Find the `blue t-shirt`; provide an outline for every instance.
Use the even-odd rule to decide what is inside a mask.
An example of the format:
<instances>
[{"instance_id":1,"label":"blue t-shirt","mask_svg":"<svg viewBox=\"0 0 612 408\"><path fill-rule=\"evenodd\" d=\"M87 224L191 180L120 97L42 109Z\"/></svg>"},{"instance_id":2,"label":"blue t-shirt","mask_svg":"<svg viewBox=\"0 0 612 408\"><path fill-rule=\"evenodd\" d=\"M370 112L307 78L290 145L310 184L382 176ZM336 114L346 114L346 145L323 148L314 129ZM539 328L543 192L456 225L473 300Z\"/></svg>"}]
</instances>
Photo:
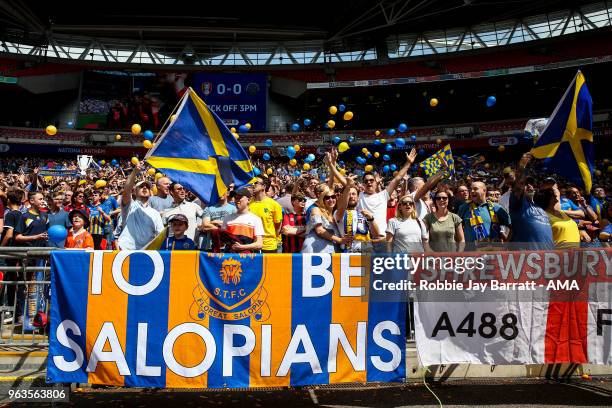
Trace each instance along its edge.
<instances>
[{"instance_id":1,"label":"blue t-shirt","mask_svg":"<svg viewBox=\"0 0 612 408\"><path fill-rule=\"evenodd\" d=\"M462 219L466 242L476 242L476 236L470 224L471 211L470 210L470 202L467 202L459 207L457 215ZM504 208L498 204L492 203L493 211L497 218L499 226L508 226L511 224L509 215ZM483 202L485 203L478 205L479 213L482 219L484 228L491 234L492 233L491 228L492 224L487 202Z\"/></svg>"},{"instance_id":2,"label":"blue t-shirt","mask_svg":"<svg viewBox=\"0 0 612 408\"><path fill-rule=\"evenodd\" d=\"M518 200L514 194L510 194L510 206L509 210L513 228L512 233L511 242L518 243L528 243L527 248L521 244L521 248L511 248L514 249L528 249L537 250L554 249L554 244L550 222L545 210L535 204L523 196Z\"/></svg>"},{"instance_id":3,"label":"blue t-shirt","mask_svg":"<svg viewBox=\"0 0 612 408\"><path fill-rule=\"evenodd\" d=\"M54 213L51 211L47 212L48 218L48 227L50 228L51 226L58 225L65 227L67 229L71 228L72 226L68 216L68 213L61 208L60 208L58 212ZM49 246L60 248L64 248L65 244L65 239L60 242L54 243L50 241Z\"/></svg>"},{"instance_id":4,"label":"blue t-shirt","mask_svg":"<svg viewBox=\"0 0 612 408\"><path fill-rule=\"evenodd\" d=\"M565 211L570 210L574 211L578 210L582 209L578 206L571 200L565 197L561 197L560 200L561 210Z\"/></svg>"},{"instance_id":5,"label":"blue t-shirt","mask_svg":"<svg viewBox=\"0 0 612 408\"><path fill-rule=\"evenodd\" d=\"M174 236L166 238L159 249L162 250L195 250L195 245L194 241L184 235L183 238L177 239Z\"/></svg>"}]
</instances>

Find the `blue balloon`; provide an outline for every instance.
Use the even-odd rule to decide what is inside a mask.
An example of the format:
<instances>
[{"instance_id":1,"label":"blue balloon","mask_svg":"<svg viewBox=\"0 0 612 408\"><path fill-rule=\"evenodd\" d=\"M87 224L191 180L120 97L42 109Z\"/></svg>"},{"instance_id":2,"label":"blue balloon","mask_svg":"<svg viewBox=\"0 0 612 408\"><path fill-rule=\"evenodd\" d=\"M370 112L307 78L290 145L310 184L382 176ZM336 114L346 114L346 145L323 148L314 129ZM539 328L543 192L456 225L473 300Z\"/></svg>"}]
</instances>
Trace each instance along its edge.
<instances>
[{"instance_id":1,"label":"blue balloon","mask_svg":"<svg viewBox=\"0 0 612 408\"><path fill-rule=\"evenodd\" d=\"M71 128L74 126L74 122L72 121L68 121L67 124L68 127Z\"/></svg>"},{"instance_id":2,"label":"blue balloon","mask_svg":"<svg viewBox=\"0 0 612 408\"><path fill-rule=\"evenodd\" d=\"M425 150L422 148L418 150L418 154L421 155L425 154Z\"/></svg>"},{"instance_id":3,"label":"blue balloon","mask_svg":"<svg viewBox=\"0 0 612 408\"><path fill-rule=\"evenodd\" d=\"M411 141L415 141L417 140L417 136L414 134L410 136Z\"/></svg>"},{"instance_id":4,"label":"blue balloon","mask_svg":"<svg viewBox=\"0 0 612 408\"><path fill-rule=\"evenodd\" d=\"M374 142L375 145L380 145L381 143L380 139L376 139Z\"/></svg>"},{"instance_id":5,"label":"blue balloon","mask_svg":"<svg viewBox=\"0 0 612 408\"><path fill-rule=\"evenodd\" d=\"M304 126L309 126L311 124L311 120L307 118L306 120L305 118L303 122Z\"/></svg>"},{"instance_id":6,"label":"blue balloon","mask_svg":"<svg viewBox=\"0 0 612 408\"><path fill-rule=\"evenodd\" d=\"M391 151L393 148L394 147L390 144L386 144L385 149L387 151Z\"/></svg>"},{"instance_id":7,"label":"blue balloon","mask_svg":"<svg viewBox=\"0 0 612 408\"><path fill-rule=\"evenodd\" d=\"M338 109L340 112L344 112L346 110L346 106L342 105L344 104L339 104L341 105L338 105Z\"/></svg>"},{"instance_id":8,"label":"blue balloon","mask_svg":"<svg viewBox=\"0 0 612 408\"><path fill-rule=\"evenodd\" d=\"M293 172L293 176L296 177L300 177L301 174L299 170L297 170Z\"/></svg>"},{"instance_id":9,"label":"blue balloon","mask_svg":"<svg viewBox=\"0 0 612 408\"><path fill-rule=\"evenodd\" d=\"M329 128L329 126L327 122L324 123L324 128Z\"/></svg>"},{"instance_id":10,"label":"blue balloon","mask_svg":"<svg viewBox=\"0 0 612 408\"><path fill-rule=\"evenodd\" d=\"M487 98L486 103L487 107L491 107L495 105L496 103L496 97L491 95Z\"/></svg>"},{"instance_id":11,"label":"blue balloon","mask_svg":"<svg viewBox=\"0 0 612 408\"><path fill-rule=\"evenodd\" d=\"M307 157L309 161L309 162L313 162L316 158L314 154L312 154L312 153L307 156Z\"/></svg>"},{"instance_id":12,"label":"blue balloon","mask_svg":"<svg viewBox=\"0 0 612 408\"><path fill-rule=\"evenodd\" d=\"M355 141L354 140L354 135L353 137L352 135L348 137L348 141L351 142Z\"/></svg>"},{"instance_id":13,"label":"blue balloon","mask_svg":"<svg viewBox=\"0 0 612 408\"><path fill-rule=\"evenodd\" d=\"M239 132L244 133L248 132L249 129L244 125L240 125L239 128Z\"/></svg>"},{"instance_id":14,"label":"blue balloon","mask_svg":"<svg viewBox=\"0 0 612 408\"><path fill-rule=\"evenodd\" d=\"M392 128L393 129L389 129L387 132L388 135L390 136L394 136L396 134L396 130Z\"/></svg>"},{"instance_id":15,"label":"blue balloon","mask_svg":"<svg viewBox=\"0 0 612 408\"><path fill-rule=\"evenodd\" d=\"M294 131L298 131L300 129L300 125L297 123L293 123L291 127L292 130Z\"/></svg>"},{"instance_id":16,"label":"blue balloon","mask_svg":"<svg viewBox=\"0 0 612 408\"><path fill-rule=\"evenodd\" d=\"M383 172L387 173L387 171L388 173L390 169L389 165L384 165L383 168Z\"/></svg>"},{"instance_id":17,"label":"blue balloon","mask_svg":"<svg viewBox=\"0 0 612 408\"><path fill-rule=\"evenodd\" d=\"M372 158L372 155L369 151L366 155L367 158Z\"/></svg>"},{"instance_id":18,"label":"blue balloon","mask_svg":"<svg viewBox=\"0 0 612 408\"><path fill-rule=\"evenodd\" d=\"M406 144L405 140L402 138L397 138L395 141L396 146L400 148L403 148Z\"/></svg>"},{"instance_id":19,"label":"blue balloon","mask_svg":"<svg viewBox=\"0 0 612 408\"><path fill-rule=\"evenodd\" d=\"M116 165L117 164L117 160L116 159L112 159L111 163L112 165Z\"/></svg>"},{"instance_id":20,"label":"blue balloon","mask_svg":"<svg viewBox=\"0 0 612 408\"><path fill-rule=\"evenodd\" d=\"M397 166L395 164L391 164L390 167L391 171L395 171L397 170Z\"/></svg>"},{"instance_id":21,"label":"blue balloon","mask_svg":"<svg viewBox=\"0 0 612 408\"><path fill-rule=\"evenodd\" d=\"M154 133L150 130L146 130L143 134L144 138L147 140L153 140L154 136Z\"/></svg>"},{"instance_id":22,"label":"blue balloon","mask_svg":"<svg viewBox=\"0 0 612 408\"><path fill-rule=\"evenodd\" d=\"M263 156L263 160L267 161L270 160L271 157L270 156L268 153L264 153Z\"/></svg>"},{"instance_id":23,"label":"blue balloon","mask_svg":"<svg viewBox=\"0 0 612 408\"><path fill-rule=\"evenodd\" d=\"M294 147L293 146L289 146L287 149L287 153L290 154L295 155L296 151Z\"/></svg>"},{"instance_id":24,"label":"blue balloon","mask_svg":"<svg viewBox=\"0 0 612 408\"><path fill-rule=\"evenodd\" d=\"M253 171L255 176L258 176L261 172L257 167L253 167Z\"/></svg>"},{"instance_id":25,"label":"blue balloon","mask_svg":"<svg viewBox=\"0 0 612 408\"><path fill-rule=\"evenodd\" d=\"M336 136L334 136L332 140L334 144L339 144L341 140L340 137Z\"/></svg>"},{"instance_id":26,"label":"blue balloon","mask_svg":"<svg viewBox=\"0 0 612 408\"><path fill-rule=\"evenodd\" d=\"M404 123L400 123L398 127L399 132L406 132L404 131L408 130L408 126Z\"/></svg>"},{"instance_id":27,"label":"blue balloon","mask_svg":"<svg viewBox=\"0 0 612 408\"><path fill-rule=\"evenodd\" d=\"M273 144L272 140L271 139L267 139L265 142L265 144L267 147L271 147Z\"/></svg>"},{"instance_id":28,"label":"blue balloon","mask_svg":"<svg viewBox=\"0 0 612 408\"><path fill-rule=\"evenodd\" d=\"M49 228L47 232L48 234L48 238L50 242L58 244L62 242L67 236L67 231L65 227L60 225L54 225Z\"/></svg>"},{"instance_id":29,"label":"blue balloon","mask_svg":"<svg viewBox=\"0 0 612 408\"><path fill-rule=\"evenodd\" d=\"M383 159L384 161L388 161L390 160L390 156L386 154L384 156L383 154Z\"/></svg>"}]
</instances>

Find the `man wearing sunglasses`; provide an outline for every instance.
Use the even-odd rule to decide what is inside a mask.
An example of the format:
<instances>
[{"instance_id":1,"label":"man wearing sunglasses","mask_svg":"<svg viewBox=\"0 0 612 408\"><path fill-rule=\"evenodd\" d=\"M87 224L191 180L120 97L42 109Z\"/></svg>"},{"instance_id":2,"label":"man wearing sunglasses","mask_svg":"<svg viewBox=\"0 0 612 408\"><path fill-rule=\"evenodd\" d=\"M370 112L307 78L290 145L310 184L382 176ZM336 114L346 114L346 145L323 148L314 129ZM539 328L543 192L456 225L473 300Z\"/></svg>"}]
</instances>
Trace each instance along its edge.
<instances>
[{"instance_id":1,"label":"man wearing sunglasses","mask_svg":"<svg viewBox=\"0 0 612 408\"><path fill-rule=\"evenodd\" d=\"M377 192L377 187L376 178L373 173L368 172L363 175L364 191L360 193L356 209L360 212L362 210L366 210L373 216L377 231L379 233L377 237L372 236L372 240L375 252L385 253L386 249L385 236L383 235L386 229L386 225L387 203L391 194L396 188L407 173L408 170L414 161L417 155L416 149L413 148L410 152L406 154L407 161L385 188Z\"/></svg>"}]
</instances>

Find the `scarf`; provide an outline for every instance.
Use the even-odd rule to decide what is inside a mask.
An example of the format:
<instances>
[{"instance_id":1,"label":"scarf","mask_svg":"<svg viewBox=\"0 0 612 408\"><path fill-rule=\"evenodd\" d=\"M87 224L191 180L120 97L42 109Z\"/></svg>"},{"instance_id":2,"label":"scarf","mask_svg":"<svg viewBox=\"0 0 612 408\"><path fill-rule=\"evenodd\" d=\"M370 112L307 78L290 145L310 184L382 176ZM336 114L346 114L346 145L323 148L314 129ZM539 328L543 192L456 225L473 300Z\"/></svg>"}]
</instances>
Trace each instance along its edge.
<instances>
[{"instance_id":1,"label":"scarf","mask_svg":"<svg viewBox=\"0 0 612 408\"><path fill-rule=\"evenodd\" d=\"M476 241L480 241L485 240L490 241L499 240L500 226L492 204L492 203L486 200L486 203L491 222L491 226L490 231L485 228L483 219L480 213L480 207L473 202L470 202L470 226L476 238Z\"/></svg>"}]
</instances>

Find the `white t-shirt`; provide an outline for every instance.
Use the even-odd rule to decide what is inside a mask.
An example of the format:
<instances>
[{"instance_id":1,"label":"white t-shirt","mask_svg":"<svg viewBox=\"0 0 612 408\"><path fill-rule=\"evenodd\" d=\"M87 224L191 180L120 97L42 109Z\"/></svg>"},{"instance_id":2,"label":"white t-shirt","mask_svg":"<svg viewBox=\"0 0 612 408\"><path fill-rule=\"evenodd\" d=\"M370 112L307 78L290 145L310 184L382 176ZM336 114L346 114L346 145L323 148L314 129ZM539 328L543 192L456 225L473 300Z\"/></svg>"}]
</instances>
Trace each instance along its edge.
<instances>
[{"instance_id":1,"label":"white t-shirt","mask_svg":"<svg viewBox=\"0 0 612 408\"><path fill-rule=\"evenodd\" d=\"M405 219L401 221L395 217L389 220L386 232L393 235L393 252L398 252L402 253L411 252L423 252L423 247L422 242L428 240L428 232L424 223L415 219Z\"/></svg>"},{"instance_id":2,"label":"white t-shirt","mask_svg":"<svg viewBox=\"0 0 612 408\"><path fill-rule=\"evenodd\" d=\"M230 214L224 217L222 229L227 231L232 234L245 236L251 238L255 241L257 236L265 236L263 225L261 218L250 212L241 214L237 213Z\"/></svg>"},{"instance_id":3,"label":"white t-shirt","mask_svg":"<svg viewBox=\"0 0 612 408\"><path fill-rule=\"evenodd\" d=\"M180 205L173 204L172 207L163 212L164 223L167 224L170 217L175 214L182 214L186 216L188 220L188 227L184 235L195 241L196 233L202 222L204 212L199 205L193 202L183 201Z\"/></svg>"},{"instance_id":4,"label":"white t-shirt","mask_svg":"<svg viewBox=\"0 0 612 408\"><path fill-rule=\"evenodd\" d=\"M373 216L381 236L384 236L383 231L385 231L387 211L387 203L389 199L389 195L386 189L381 190L383 191L369 195L360 191L358 203L356 209L360 210L364 209L370 212Z\"/></svg>"},{"instance_id":5,"label":"white t-shirt","mask_svg":"<svg viewBox=\"0 0 612 408\"><path fill-rule=\"evenodd\" d=\"M128 206L123 208L121 214L123 227L120 235L118 239L118 243L121 249L130 250L137 250L144 249L146 245L156 237L164 228L162 219L158 211L148 205L143 205L139 200L132 200Z\"/></svg>"}]
</instances>

